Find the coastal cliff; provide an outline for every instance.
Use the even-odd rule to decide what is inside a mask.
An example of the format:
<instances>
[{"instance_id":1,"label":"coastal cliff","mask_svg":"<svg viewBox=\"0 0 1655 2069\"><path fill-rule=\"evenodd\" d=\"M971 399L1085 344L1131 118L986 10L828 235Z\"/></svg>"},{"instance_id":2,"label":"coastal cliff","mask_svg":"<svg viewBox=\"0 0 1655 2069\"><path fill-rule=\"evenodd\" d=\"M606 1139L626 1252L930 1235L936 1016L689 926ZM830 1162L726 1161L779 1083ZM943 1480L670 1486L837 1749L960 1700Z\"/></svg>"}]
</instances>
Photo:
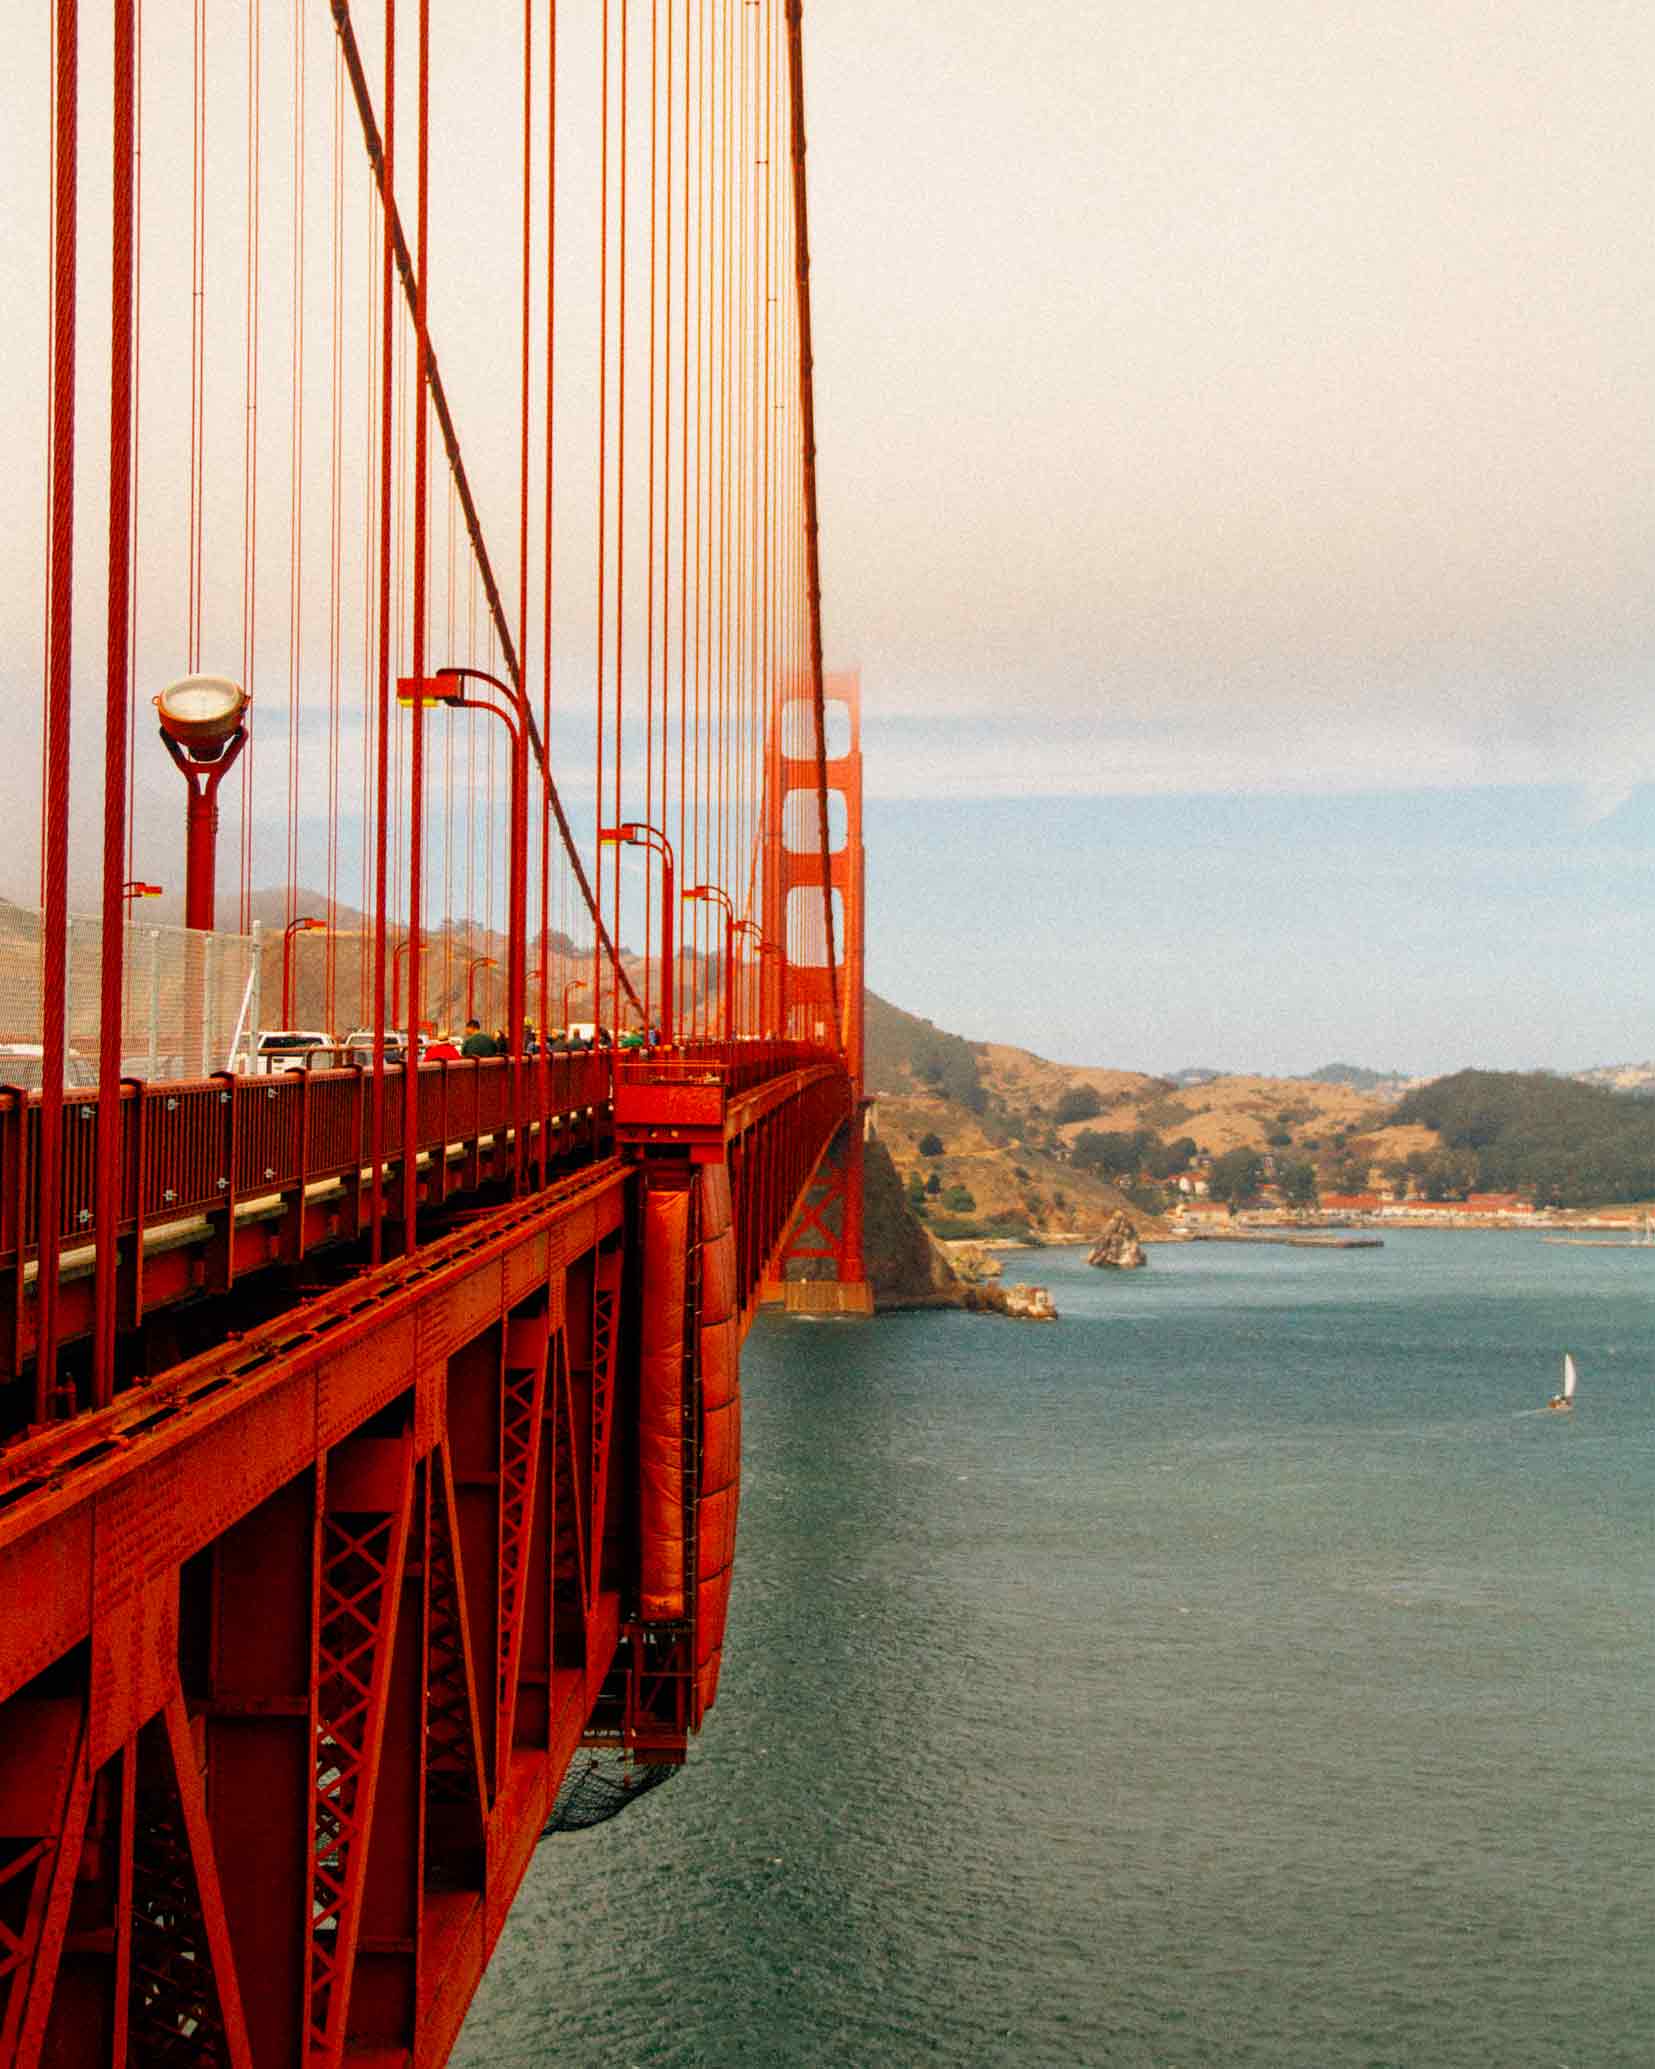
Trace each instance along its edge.
<instances>
[{"instance_id":1,"label":"coastal cliff","mask_svg":"<svg viewBox=\"0 0 1655 2069\"><path fill-rule=\"evenodd\" d=\"M983 1252L968 1258L962 1271L914 1215L890 1154L876 1136L865 1143L864 1184L864 1260L877 1311L952 1307L1039 1322L1058 1319L1045 1287L997 1284L998 1262Z\"/></svg>"},{"instance_id":2,"label":"coastal cliff","mask_svg":"<svg viewBox=\"0 0 1655 2069\"><path fill-rule=\"evenodd\" d=\"M913 1213L887 1148L877 1137L869 1137L864 1146L864 1264L878 1310L964 1305L965 1284L942 1247L932 1238Z\"/></svg>"}]
</instances>

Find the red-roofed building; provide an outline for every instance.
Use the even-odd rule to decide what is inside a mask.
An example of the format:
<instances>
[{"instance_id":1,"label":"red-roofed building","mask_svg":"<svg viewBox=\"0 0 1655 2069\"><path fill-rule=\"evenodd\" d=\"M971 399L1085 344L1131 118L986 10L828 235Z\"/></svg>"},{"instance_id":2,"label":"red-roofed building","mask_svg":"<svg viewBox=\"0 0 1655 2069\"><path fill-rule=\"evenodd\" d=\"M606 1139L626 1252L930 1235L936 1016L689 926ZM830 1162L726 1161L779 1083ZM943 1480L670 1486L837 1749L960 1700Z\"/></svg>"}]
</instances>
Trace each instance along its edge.
<instances>
[{"instance_id":1,"label":"red-roofed building","mask_svg":"<svg viewBox=\"0 0 1655 2069\"><path fill-rule=\"evenodd\" d=\"M1323 1210L1342 1213L1377 1213L1382 1205L1380 1195L1375 1192L1364 1192L1345 1194L1323 1192L1320 1196L1320 1205Z\"/></svg>"}]
</instances>

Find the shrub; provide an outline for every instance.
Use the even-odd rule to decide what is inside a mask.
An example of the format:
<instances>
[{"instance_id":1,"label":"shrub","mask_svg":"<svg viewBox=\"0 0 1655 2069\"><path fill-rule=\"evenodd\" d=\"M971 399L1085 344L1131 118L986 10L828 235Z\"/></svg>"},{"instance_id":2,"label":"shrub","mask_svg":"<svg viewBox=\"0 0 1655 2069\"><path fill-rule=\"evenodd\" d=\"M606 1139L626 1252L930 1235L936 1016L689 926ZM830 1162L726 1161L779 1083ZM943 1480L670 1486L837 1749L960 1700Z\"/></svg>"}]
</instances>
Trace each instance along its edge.
<instances>
[{"instance_id":1,"label":"shrub","mask_svg":"<svg viewBox=\"0 0 1655 2069\"><path fill-rule=\"evenodd\" d=\"M919 1154L926 1157L938 1157L944 1154L945 1146L941 1138L934 1132L928 1132L919 1139L917 1147Z\"/></svg>"},{"instance_id":2,"label":"shrub","mask_svg":"<svg viewBox=\"0 0 1655 2069\"><path fill-rule=\"evenodd\" d=\"M1077 1084L1068 1088L1060 1097L1054 1109L1054 1118L1058 1125L1093 1118L1102 1111L1102 1100L1095 1087L1083 1084Z\"/></svg>"}]
</instances>

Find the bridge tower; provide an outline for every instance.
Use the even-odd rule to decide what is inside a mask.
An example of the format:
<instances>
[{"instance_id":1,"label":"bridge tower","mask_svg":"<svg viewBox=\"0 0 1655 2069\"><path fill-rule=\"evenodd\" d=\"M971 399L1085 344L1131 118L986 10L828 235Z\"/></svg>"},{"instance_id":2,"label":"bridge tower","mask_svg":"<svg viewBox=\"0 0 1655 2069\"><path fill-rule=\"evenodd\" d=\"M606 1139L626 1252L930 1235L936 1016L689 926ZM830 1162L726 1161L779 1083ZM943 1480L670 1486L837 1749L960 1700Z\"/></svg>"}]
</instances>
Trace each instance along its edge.
<instances>
[{"instance_id":1,"label":"bridge tower","mask_svg":"<svg viewBox=\"0 0 1655 2069\"><path fill-rule=\"evenodd\" d=\"M767 932L787 943L781 1021L791 1035L804 1040L829 1040L835 1025L852 1083L854 1106L801 1202L768 1297L784 1301L790 1311L867 1314L873 1311L863 1252L864 849L862 816L861 689L859 671L844 671L823 678L823 756L819 765L810 731L799 741L783 711L780 746L772 753L766 817ZM811 961L799 916L820 899L822 846L827 848L827 878L833 895L836 959ZM826 826L817 818L818 775L827 810Z\"/></svg>"}]
</instances>

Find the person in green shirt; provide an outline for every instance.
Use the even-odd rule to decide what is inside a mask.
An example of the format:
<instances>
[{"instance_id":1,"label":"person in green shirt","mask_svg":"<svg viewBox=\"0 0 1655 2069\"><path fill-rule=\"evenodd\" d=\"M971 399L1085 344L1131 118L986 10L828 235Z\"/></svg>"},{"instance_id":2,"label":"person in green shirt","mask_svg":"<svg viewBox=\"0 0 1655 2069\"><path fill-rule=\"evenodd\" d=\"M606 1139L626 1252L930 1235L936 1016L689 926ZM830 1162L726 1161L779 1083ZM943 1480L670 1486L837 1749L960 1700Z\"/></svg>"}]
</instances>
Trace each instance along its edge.
<instances>
[{"instance_id":1,"label":"person in green shirt","mask_svg":"<svg viewBox=\"0 0 1655 2069\"><path fill-rule=\"evenodd\" d=\"M460 1051L462 1058L484 1058L496 1055L497 1049L494 1038L482 1031L479 1021L474 1018L467 1021L465 1037Z\"/></svg>"}]
</instances>

